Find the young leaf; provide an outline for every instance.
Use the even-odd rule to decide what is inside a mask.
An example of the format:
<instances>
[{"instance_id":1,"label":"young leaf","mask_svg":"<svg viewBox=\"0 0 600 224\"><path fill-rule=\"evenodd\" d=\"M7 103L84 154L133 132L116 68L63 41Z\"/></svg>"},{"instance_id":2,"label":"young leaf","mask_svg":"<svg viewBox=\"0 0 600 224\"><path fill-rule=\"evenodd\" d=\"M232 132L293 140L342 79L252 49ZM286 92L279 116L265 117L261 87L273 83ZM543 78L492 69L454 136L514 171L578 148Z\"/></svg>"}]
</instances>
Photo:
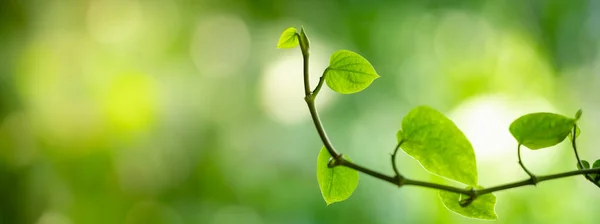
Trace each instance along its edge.
<instances>
[{"instance_id":1,"label":"young leaf","mask_svg":"<svg viewBox=\"0 0 600 224\"><path fill-rule=\"evenodd\" d=\"M558 114L548 113L531 113L523 116L517 119L510 125L509 129L514 138L521 144L533 150L553 146L563 141L570 133L575 123L575 120Z\"/></svg>"},{"instance_id":2,"label":"young leaf","mask_svg":"<svg viewBox=\"0 0 600 224\"><path fill-rule=\"evenodd\" d=\"M576 127L575 134L576 136L574 137L578 138L581 132L580 128L578 127L580 126L574 126ZM568 136L570 141L574 141L573 140L572 132L569 132Z\"/></svg>"},{"instance_id":3,"label":"young leaf","mask_svg":"<svg viewBox=\"0 0 600 224\"><path fill-rule=\"evenodd\" d=\"M582 115L582 109L580 109L576 112L575 119L575 120L579 120Z\"/></svg>"},{"instance_id":4,"label":"young leaf","mask_svg":"<svg viewBox=\"0 0 600 224\"><path fill-rule=\"evenodd\" d=\"M473 186L477 186L477 170L475 154L471 144L466 137L451 120L446 117L441 113L429 107L421 106L410 111L404 118L402 122L402 132L397 133L404 142L401 147L405 152L420 162L423 167L432 173Z\"/></svg>"},{"instance_id":5,"label":"young leaf","mask_svg":"<svg viewBox=\"0 0 600 224\"><path fill-rule=\"evenodd\" d=\"M290 27L283 31L281 35L277 45L277 48L293 48L297 46L299 44L297 32L296 28L292 27Z\"/></svg>"},{"instance_id":6,"label":"young leaf","mask_svg":"<svg viewBox=\"0 0 600 224\"><path fill-rule=\"evenodd\" d=\"M468 196L456 193L444 191L439 191L439 196L444 206L451 211L463 216L471 218L490 220L497 220L498 218L495 209L496 197L491 193L482 195L477 197L472 203L465 207L462 207L459 202L463 199L467 198Z\"/></svg>"},{"instance_id":7,"label":"young leaf","mask_svg":"<svg viewBox=\"0 0 600 224\"><path fill-rule=\"evenodd\" d=\"M593 164L592 168L600 168L600 160L596 160Z\"/></svg>"},{"instance_id":8,"label":"young leaf","mask_svg":"<svg viewBox=\"0 0 600 224\"><path fill-rule=\"evenodd\" d=\"M376 72L372 65L364 58L358 54L347 50L341 50L332 54L330 58L330 65L325 71L325 77L327 85L333 90L339 93L346 94L356 93L365 89L376 79L380 77Z\"/></svg>"},{"instance_id":9,"label":"young leaf","mask_svg":"<svg viewBox=\"0 0 600 224\"><path fill-rule=\"evenodd\" d=\"M301 47L303 52L308 52L310 47L310 42L306 34L304 27L301 27L301 31L299 35L300 43Z\"/></svg>"},{"instance_id":10,"label":"young leaf","mask_svg":"<svg viewBox=\"0 0 600 224\"><path fill-rule=\"evenodd\" d=\"M358 171L342 166L338 166L331 168L328 167L328 163L331 156L325 147L322 148L318 156L317 167L317 179L323 197L327 205L337 202L343 201L350 197L355 189L357 188L358 182ZM349 161L351 160L346 157L343 158Z\"/></svg>"}]
</instances>

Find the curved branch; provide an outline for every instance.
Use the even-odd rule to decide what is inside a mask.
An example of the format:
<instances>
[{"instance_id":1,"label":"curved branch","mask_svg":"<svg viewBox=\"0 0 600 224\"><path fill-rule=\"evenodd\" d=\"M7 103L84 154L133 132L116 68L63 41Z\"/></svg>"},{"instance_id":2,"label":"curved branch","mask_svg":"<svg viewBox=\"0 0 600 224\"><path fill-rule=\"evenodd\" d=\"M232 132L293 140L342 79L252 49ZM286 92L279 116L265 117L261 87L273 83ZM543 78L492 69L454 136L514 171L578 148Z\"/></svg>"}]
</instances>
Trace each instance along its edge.
<instances>
[{"instance_id":1,"label":"curved branch","mask_svg":"<svg viewBox=\"0 0 600 224\"><path fill-rule=\"evenodd\" d=\"M401 140L397 145L394 150L391 156L391 161L392 167L394 171L395 175L395 177L399 179L403 179L403 177L399 172L397 168L396 161L396 157L398 150L402 144L403 142L403 140Z\"/></svg>"},{"instance_id":2,"label":"curved branch","mask_svg":"<svg viewBox=\"0 0 600 224\"><path fill-rule=\"evenodd\" d=\"M529 182L530 180L531 184L536 185L539 181L537 177L531 172L527 169L522 161L521 156L521 144L518 144L517 150L518 154L518 162L522 168L530 177Z\"/></svg>"},{"instance_id":3,"label":"curved branch","mask_svg":"<svg viewBox=\"0 0 600 224\"><path fill-rule=\"evenodd\" d=\"M572 136L572 141L571 139L572 145L572 149L573 147L574 152L577 162L583 170L584 167L580 159L577 149L576 141L577 135L577 125L575 124L573 128L573 130L571 134Z\"/></svg>"},{"instance_id":4,"label":"curved branch","mask_svg":"<svg viewBox=\"0 0 600 224\"><path fill-rule=\"evenodd\" d=\"M339 165L347 167L384 181L391 183L399 187L406 185L411 186L417 186L456 193L464 194L474 199L478 196L498 191L520 187L530 185L535 185L540 182L583 174L600 174L600 168L590 169L584 169L542 176L536 176L527 170L521 161L520 150L520 144L518 147L518 152L519 162L523 169L529 174L531 178L517 182L505 184L483 189L466 189L440 184L409 179L400 176L395 163L395 156L402 142L399 143L392 154L392 167L396 176L390 176L370 169L344 159L334 148L326 133L316 108L315 105L315 99L324 81L324 76L322 76L318 86L311 94L309 82L308 63L309 55L308 50L302 49L304 64L304 76L305 98L312 120L323 143L330 154L336 161L334 165Z\"/></svg>"}]
</instances>

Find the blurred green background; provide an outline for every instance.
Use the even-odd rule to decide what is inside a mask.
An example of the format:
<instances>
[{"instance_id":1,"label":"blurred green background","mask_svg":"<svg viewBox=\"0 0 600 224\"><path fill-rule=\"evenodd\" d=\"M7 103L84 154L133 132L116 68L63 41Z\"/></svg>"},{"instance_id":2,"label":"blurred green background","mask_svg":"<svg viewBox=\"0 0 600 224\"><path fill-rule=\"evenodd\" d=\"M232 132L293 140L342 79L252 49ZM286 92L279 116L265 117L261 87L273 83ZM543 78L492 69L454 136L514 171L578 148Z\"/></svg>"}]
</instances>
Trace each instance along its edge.
<instances>
[{"instance_id":1,"label":"blurred green background","mask_svg":"<svg viewBox=\"0 0 600 224\"><path fill-rule=\"evenodd\" d=\"M314 84L328 63L329 55L339 49L349 49L367 57L381 76L366 91L351 95L336 94L325 87L317 101L324 123L336 147L358 163L391 174L389 159L402 118L412 107L425 104L444 112L466 133L476 149L481 186L491 186L527 178L516 161L516 143L508 132L509 123L522 114L541 111L555 112L571 116L582 107L580 153L585 160L600 159L599 141L600 129L600 2L592 0L408 1L310 0L288 1L248 0L62 0L1 0L0 9L0 223L78 224L83 223L299 223L484 223L453 214L442 206L435 191L416 187L398 188L362 174L355 194L345 202L325 206L316 181L316 158L321 145L303 100L300 51L275 49L279 35L286 27L304 25L312 42L311 69ZM499 223L593 223L600 218L598 189L579 176L496 193ZM534 173L545 174L575 169L575 159L566 142L550 149L524 152L524 161ZM399 158L400 171L410 178L452 184L425 172L413 159L403 154Z\"/></svg>"}]
</instances>

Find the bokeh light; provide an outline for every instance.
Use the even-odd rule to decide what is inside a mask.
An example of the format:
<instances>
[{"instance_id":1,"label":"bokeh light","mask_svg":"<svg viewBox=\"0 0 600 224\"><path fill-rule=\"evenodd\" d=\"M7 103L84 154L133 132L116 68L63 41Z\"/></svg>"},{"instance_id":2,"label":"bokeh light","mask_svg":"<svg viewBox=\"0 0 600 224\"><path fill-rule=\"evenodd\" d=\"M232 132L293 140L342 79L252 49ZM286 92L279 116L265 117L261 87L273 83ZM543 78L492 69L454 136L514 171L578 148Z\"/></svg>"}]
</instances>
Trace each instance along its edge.
<instances>
[{"instance_id":1,"label":"bokeh light","mask_svg":"<svg viewBox=\"0 0 600 224\"><path fill-rule=\"evenodd\" d=\"M451 117L475 147L480 184L486 187L527 178L517 162L516 143L507 128L513 120L526 113L545 111L572 116L580 107L583 111L579 144L581 157L592 161L600 157L597 136L600 131L600 58L599 3L595 1L482 1L462 0L450 2L414 1L233 1L135 0L28 1L8 0L0 3L0 204L0 223L76 224L143 223L482 223L450 213L440 202L435 191L413 187L399 188L361 174L359 187L349 200L325 206L316 181L316 160L321 144L304 101L302 58L299 49L276 49L279 34L288 27L305 27L311 40L310 83L314 89L335 50L349 49L367 57L381 77L363 92L346 95L335 93L324 84L316 103L325 127L336 148L360 164L390 174L389 158L403 116L413 107L426 104ZM594 223L600 216L593 205L600 200L597 188L578 176L529 187L497 192L499 223ZM575 159L567 142L542 150L522 150L525 163L536 173L547 174L575 169ZM456 185L427 172L411 157L401 152L397 159L401 173L413 179Z\"/></svg>"}]
</instances>

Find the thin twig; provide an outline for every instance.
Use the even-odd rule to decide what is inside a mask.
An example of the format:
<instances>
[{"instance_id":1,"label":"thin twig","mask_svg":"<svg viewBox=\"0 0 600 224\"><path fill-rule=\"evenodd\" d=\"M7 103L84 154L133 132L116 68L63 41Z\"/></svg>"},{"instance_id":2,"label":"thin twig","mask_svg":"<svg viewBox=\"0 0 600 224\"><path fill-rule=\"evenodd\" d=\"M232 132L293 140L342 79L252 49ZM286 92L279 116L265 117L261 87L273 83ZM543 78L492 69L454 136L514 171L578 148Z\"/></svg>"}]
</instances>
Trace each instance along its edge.
<instances>
[{"instance_id":1,"label":"thin twig","mask_svg":"<svg viewBox=\"0 0 600 224\"><path fill-rule=\"evenodd\" d=\"M571 143L572 141L572 147L574 151L575 156L578 164L579 164L582 169L584 169L584 167L582 161L580 159L577 148L576 141L577 136L576 135L577 125L575 124L573 128L572 134L572 138Z\"/></svg>"},{"instance_id":2,"label":"thin twig","mask_svg":"<svg viewBox=\"0 0 600 224\"><path fill-rule=\"evenodd\" d=\"M521 158L521 144L518 144L517 150L518 156L518 162L522 168L530 177L529 182L530 180L531 184L535 185L538 183L538 179L532 172L527 169L523 162Z\"/></svg>"},{"instance_id":3,"label":"thin twig","mask_svg":"<svg viewBox=\"0 0 600 224\"><path fill-rule=\"evenodd\" d=\"M403 140L399 141L393 152L391 156L391 162L393 170L395 174L395 178L402 179L403 179L403 177L400 173L397 168L396 161L396 157L397 153L403 142Z\"/></svg>"}]
</instances>

